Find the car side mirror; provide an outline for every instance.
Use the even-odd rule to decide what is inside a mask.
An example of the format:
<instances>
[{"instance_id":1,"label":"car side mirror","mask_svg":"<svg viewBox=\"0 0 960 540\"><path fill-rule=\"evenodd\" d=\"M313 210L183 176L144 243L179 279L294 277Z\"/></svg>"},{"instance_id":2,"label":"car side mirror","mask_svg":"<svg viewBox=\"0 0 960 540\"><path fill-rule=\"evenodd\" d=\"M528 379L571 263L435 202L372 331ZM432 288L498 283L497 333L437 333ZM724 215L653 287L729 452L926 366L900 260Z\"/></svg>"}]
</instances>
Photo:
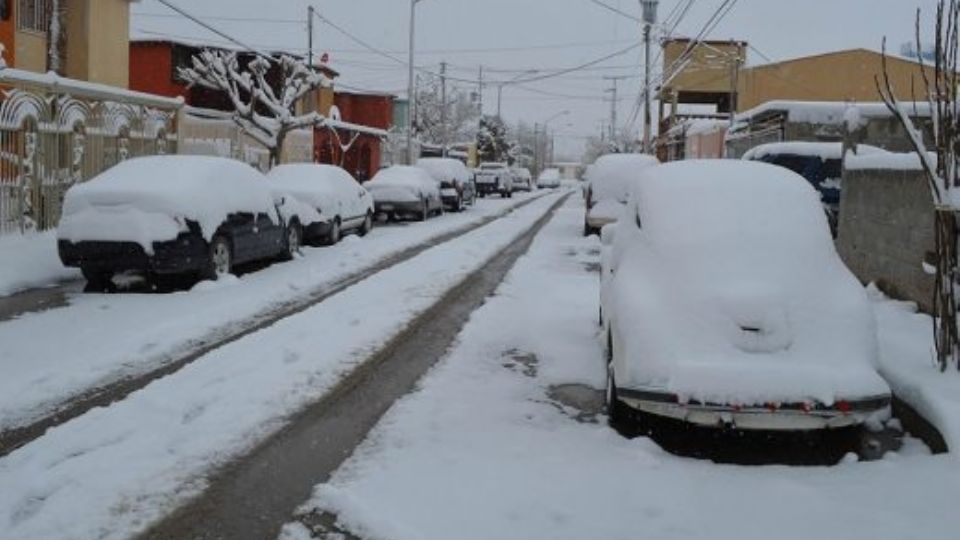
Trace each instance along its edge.
<instances>
[{"instance_id":1,"label":"car side mirror","mask_svg":"<svg viewBox=\"0 0 960 540\"><path fill-rule=\"evenodd\" d=\"M616 233L616 223L612 223L606 225L602 227L601 232L601 245L609 247L613 245L615 241Z\"/></svg>"}]
</instances>

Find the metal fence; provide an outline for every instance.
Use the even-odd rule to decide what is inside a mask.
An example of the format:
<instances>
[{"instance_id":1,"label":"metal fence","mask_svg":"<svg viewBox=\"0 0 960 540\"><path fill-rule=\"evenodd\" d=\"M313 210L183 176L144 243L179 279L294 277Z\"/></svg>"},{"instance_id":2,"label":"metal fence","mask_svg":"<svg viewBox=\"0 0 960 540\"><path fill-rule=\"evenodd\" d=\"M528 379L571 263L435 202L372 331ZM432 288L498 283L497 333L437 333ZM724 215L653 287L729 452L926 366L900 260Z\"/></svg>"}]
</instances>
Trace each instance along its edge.
<instances>
[{"instance_id":1,"label":"metal fence","mask_svg":"<svg viewBox=\"0 0 960 540\"><path fill-rule=\"evenodd\" d=\"M58 77L50 74L42 75L15 69L0 69L0 234L54 228L59 220L64 194L70 186L88 179L121 161L134 156L177 153L177 115L181 101Z\"/></svg>"}]
</instances>

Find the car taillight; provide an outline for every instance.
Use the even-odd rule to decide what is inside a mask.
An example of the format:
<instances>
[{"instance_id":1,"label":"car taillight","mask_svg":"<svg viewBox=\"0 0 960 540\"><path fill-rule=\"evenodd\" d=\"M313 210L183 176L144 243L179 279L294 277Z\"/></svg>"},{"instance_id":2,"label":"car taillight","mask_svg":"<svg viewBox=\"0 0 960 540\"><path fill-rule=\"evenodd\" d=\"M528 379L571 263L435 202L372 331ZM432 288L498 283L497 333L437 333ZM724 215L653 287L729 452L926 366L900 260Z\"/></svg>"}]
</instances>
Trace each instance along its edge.
<instances>
[{"instance_id":1,"label":"car taillight","mask_svg":"<svg viewBox=\"0 0 960 540\"><path fill-rule=\"evenodd\" d=\"M836 402L836 409L842 413L847 414L851 412L852 408L850 403L844 400Z\"/></svg>"}]
</instances>

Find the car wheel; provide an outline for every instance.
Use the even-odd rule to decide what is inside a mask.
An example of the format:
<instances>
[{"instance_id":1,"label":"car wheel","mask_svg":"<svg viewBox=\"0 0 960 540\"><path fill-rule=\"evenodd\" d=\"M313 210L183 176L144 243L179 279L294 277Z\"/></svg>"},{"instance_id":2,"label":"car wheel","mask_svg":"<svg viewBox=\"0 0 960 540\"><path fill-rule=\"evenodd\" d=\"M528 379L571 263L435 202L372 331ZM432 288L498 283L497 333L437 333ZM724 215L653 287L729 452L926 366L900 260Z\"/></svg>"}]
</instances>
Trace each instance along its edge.
<instances>
[{"instance_id":1,"label":"car wheel","mask_svg":"<svg viewBox=\"0 0 960 540\"><path fill-rule=\"evenodd\" d=\"M372 214L368 212L359 231L359 236L366 236L373 228L373 218Z\"/></svg>"},{"instance_id":2,"label":"car wheel","mask_svg":"<svg viewBox=\"0 0 960 540\"><path fill-rule=\"evenodd\" d=\"M422 200L421 210L417 218L418 221L426 221L429 217L430 211L429 213L429 208L427 200Z\"/></svg>"},{"instance_id":3,"label":"car wheel","mask_svg":"<svg viewBox=\"0 0 960 540\"><path fill-rule=\"evenodd\" d=\"M232 269L232 249L229 240L221 234L214 237L209 246L209 256L208 267L204 273L204 279L217 280L229 274Z\"/></svg>"},{"instance_id":4,"label":"car wheel","mask_svg":"<svg viewBox=\"0 0 960 540\"><path fill-rule=\"evenodd\" d=\"M332 221L330 231L327 237L327 245L334 245L340 242L342 232L341 229L340 219L337 217Z\"/></svg>"},{"instance_id":5,"label":"car wheel","mask_svg":"<svg viewBox=\"0 0 960 540\"><path fill-rule=\"evenodd\" d=\"M286 249L283 255L283 260L292 260L300 251L302 243L302 230L299 223L294 222L288 226L286 236Z\"/></svg>"},{"instance_id":6,"label":"car wheel","mask_svg":"<svg viewBox=\"0 0 960 540\"><path fill-rule=\"evenodd\" d=\"M81 272L87 283L83 292L109 292L115 289L112 279L113 275L112 271L97 270L86 267L81 267Z\"/></svg>"}]
</instances>

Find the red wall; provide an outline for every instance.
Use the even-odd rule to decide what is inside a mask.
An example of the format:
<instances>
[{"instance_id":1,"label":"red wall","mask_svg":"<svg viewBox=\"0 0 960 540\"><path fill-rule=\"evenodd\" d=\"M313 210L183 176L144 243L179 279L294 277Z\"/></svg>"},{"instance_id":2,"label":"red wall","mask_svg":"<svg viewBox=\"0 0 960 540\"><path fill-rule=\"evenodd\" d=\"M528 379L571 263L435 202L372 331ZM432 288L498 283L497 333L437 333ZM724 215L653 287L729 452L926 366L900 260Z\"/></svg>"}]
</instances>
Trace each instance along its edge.
<instances>
[{"instance_id":1,"label":"red wall","mask_svg":"<svg viewBox=\"0 0 960 540\"><path fill-rule=\"evenodd\" d=\"M188 98L188 90L186 86L173 81L172 72L172 46L168 43L159 43L149 42L137 43L130 43L129 67L130 79L130 89L170 97L184 96Z\"/></svg>"},{"instance_id":2,"label":"red wall","mask_svg":"<svg viewBox=\"0 0 960 540\"><path fill-rule=\"evenodd\" d=\"M334 97L334 103L340 111L343 121L386 130L392 122L393 110L393 98L389 96L354 94L337 92Z\"/></svg>"},{"instance_id":3,"label":"red wall","mask_svg":"<svg viewBox=\"0 0 960 540\"><path fill-rule=\"evenodd\" d=\"M360 135L346 155L341 152L334 136L328 128L315 129L314 146L315 162L340 165L361 181L369 180L379 171L381 164L381 142L379 138L371 135ZM389 96L343 93L337 92L334 97L334 104L340 111L341 119L345 122L386 130L390 128L393 116L393 98ZM353 134L341 130L340 137L345 144Z\"/></svg>"}]
</instances>

